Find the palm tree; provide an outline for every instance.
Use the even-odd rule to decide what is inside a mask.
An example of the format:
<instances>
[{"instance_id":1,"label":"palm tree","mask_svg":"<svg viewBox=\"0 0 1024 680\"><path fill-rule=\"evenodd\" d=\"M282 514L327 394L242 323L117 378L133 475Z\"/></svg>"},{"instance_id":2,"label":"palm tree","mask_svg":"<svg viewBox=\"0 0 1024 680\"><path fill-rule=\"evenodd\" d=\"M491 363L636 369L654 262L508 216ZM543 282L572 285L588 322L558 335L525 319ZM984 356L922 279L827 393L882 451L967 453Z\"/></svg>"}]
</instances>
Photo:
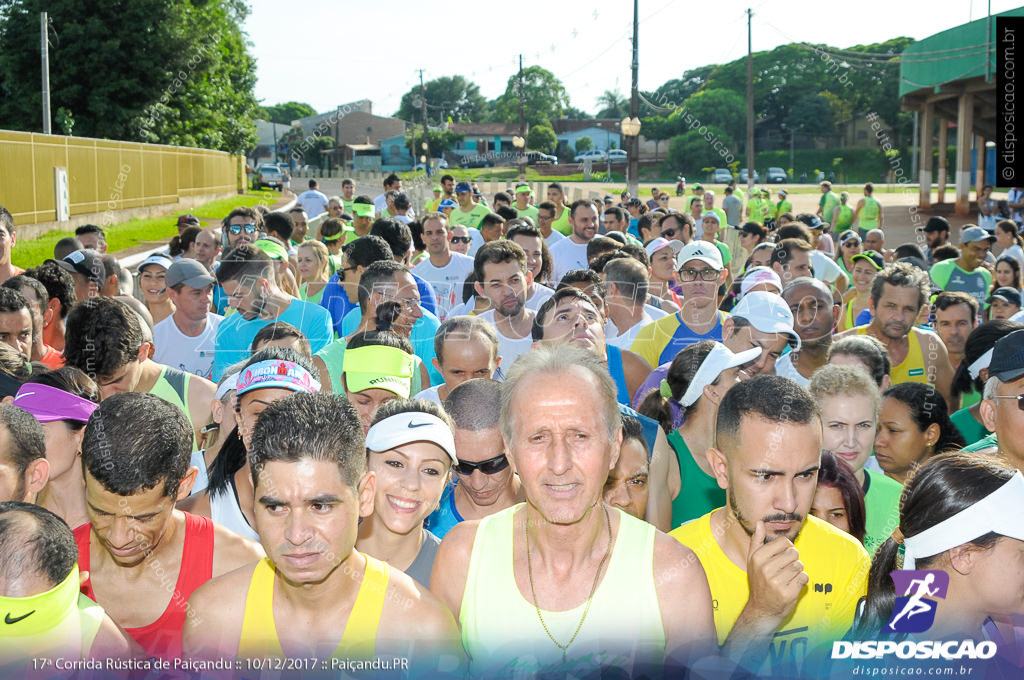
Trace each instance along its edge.
<instances>
[{"instance_id":1,"label":"palm tree","mask_svg":"<svg viewBox=\"0 0 1024 680\"><path fill-rule=\"evenodd\" d=\"M617 90L607 90L597 98L597 105L603 109L597 114L597 118L620 118L624 116L628 110L628 99Z\"/></svg>"}]
</instances>

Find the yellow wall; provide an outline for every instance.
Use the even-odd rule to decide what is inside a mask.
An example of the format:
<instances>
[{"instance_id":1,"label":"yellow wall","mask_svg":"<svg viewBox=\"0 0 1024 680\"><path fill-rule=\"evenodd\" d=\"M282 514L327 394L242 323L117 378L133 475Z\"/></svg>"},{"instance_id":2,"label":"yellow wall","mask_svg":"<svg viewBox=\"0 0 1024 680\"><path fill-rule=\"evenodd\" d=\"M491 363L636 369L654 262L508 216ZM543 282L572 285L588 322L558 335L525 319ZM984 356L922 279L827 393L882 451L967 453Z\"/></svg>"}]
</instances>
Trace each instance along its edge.
<instances>
[{"instance_id":1,"label":"yellow wall","mask_svg":"<svg viewBox=\"0 0 1024 680\"><path fill-rule=\"evenodd\" d=\"M231 192L241 189L240 157L223 152L191 148L19 132L0 130L0 203L11 212L17 226L56 220L53 167L63 167L67 170L71 216L174 203L187 196Z\"/></svg>"}]
</instances>

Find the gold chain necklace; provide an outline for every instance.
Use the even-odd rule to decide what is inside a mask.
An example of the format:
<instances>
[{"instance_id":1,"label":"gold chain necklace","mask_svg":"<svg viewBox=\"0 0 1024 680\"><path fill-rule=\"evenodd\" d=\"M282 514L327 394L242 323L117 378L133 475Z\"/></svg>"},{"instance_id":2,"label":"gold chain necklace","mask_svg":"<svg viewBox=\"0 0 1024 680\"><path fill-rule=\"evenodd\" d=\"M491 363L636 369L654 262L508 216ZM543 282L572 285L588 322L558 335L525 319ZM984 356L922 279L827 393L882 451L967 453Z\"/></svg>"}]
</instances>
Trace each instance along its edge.
<instances>
[{"instance_id":1,"label":"gold chain necklace","mask_svg":"<svg viewBox=\"0 0 1024 680\"><path fill-rule=\"evenodd\" d=\"M562 651L562 664L566 663L567 657L567 650L576 639L588 614L602 571L612 552L612 532L610 516L606 507L604 508L608 530L608 547L596 572L593 585L585 606L581 619L569 641L564 645L559 643L550 632L543 618L536 594L532 572L532 565L528 525L525 532L528 566L528 573L532 596L536 612L544 631L552 642Z\"/></svg>"}]
</instances>

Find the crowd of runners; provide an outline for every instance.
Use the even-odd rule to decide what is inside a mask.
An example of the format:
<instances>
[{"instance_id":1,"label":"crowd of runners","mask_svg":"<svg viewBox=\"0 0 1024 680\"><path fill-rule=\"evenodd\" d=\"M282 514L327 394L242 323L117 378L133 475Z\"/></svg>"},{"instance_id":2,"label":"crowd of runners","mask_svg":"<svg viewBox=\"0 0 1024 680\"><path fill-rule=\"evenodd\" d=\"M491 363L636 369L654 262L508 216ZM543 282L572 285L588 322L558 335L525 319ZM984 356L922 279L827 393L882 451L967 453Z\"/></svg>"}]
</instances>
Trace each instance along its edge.
<instances>
[{"instance_id":1,"label":"crowd of runners","mask_svg":"<svg viewBox=\"0 0 1024 680\"><path fill-rule=\"evenodd\" d=\"M344 180L340 197L321 194L315 180L283 211L238 206L214 229L182 214L174 241L130 270L107 251L103 228L87 224L57 244L53 257L24 272L10 263L17 237L12 215L0 207L0 657L4 676L173 672L221 677L355 672L392 677L678 676L848 677L851 663L834 657L834 642L907 639L906 624L923 608L935 619L908 639L994 641L1001 653L975 663L974 677L1018 677L1024 670L1024 414L1021 216L955 230L940 216L927 220L912 243L888 244L871 184L854 200L823 182L816 212L794 213L786 193L725 187L722 197L697 185L682 197L607 196L570 202L557 182L540 197L525 183L485 196L471 183L444 174L426 205L414 205L393 174L375 188ZM949 586L937 606L900 610L898 570L944 571Z\"/></svg>"}]
</instances>

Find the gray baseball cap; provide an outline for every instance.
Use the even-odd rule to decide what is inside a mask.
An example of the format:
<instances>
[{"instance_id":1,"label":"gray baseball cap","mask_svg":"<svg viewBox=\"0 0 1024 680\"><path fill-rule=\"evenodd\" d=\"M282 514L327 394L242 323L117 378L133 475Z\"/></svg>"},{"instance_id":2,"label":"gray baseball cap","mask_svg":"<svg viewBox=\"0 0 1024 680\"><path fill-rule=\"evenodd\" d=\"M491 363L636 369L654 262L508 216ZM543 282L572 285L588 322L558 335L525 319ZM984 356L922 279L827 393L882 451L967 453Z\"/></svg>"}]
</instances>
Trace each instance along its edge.
<instances>
[{"instance_id":1,"label":"gray baseball cap","mask_svg":"<svg viewBox=\"0 0 1024 680\"><path fill-rule=\"evenodd\" d=\"M166 286L171 287L181 284L197 289L202 289L214 283L215 279L202 264L193 259L183 258L171 264L166 273Z\"/></svg>"}]
</instances>

